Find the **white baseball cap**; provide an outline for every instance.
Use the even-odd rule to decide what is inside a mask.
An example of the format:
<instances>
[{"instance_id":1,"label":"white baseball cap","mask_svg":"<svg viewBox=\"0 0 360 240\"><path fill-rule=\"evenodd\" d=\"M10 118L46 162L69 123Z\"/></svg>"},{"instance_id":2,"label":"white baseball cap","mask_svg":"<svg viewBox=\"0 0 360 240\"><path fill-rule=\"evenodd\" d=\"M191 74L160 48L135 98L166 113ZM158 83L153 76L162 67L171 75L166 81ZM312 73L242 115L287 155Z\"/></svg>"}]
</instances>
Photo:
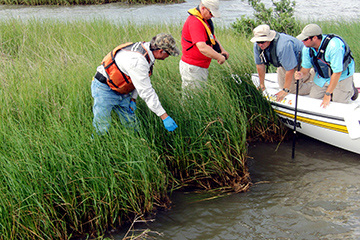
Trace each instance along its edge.
<instances>
[{"instance_id":1,"label":"white baseball cap","mask_svg":"<svg viewBox=\"0 0 360 240\"><path fill-rule=\"evenodd\" d=\"M201 0L201 3L207 8L208 8L213 16L214 17L219 17L221 16L219 10L219 0Z\"/></svg>"}]
</instances>

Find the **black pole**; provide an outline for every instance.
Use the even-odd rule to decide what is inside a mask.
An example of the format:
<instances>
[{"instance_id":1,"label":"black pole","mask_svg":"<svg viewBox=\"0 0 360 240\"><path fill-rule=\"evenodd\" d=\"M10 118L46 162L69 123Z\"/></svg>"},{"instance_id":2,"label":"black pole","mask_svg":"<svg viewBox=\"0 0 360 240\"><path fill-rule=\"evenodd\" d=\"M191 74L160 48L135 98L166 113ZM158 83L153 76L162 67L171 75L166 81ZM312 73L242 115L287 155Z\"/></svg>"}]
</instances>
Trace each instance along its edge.
<instances>
[{"instance_id":1,"label":"black pole","mask_svg":"<svg viewBox=\"0 0 360 240\"><path fill-rule=\"evenodd\" d=\"M296 136L297 118L297 108L298 96L299 84L299 80L295 80L296 88L295 104L294 119L293 137L292 154L292 159L294 159L295 151ZM301 53L299 50L298 55L298 60L297 71L300 71L301 65Z\"/></svg>"}]
</instances>

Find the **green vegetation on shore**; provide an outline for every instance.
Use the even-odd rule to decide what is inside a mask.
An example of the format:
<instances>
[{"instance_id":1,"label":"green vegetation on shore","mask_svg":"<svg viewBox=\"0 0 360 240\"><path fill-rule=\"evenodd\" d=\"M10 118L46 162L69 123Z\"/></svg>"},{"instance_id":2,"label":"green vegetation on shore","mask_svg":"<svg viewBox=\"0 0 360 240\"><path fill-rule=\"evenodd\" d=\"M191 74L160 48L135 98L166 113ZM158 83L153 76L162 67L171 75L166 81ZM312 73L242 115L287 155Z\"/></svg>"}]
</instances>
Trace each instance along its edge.
<instances>
[{"instance_id":1,"label":"green vegetation on shore","mask_svg":"<svg viewBox=\"0 0 360 240\"><path fill-rule=\"evenodd\" d=\"M165 3L163 4L181 3L185 1L183 0L0 0L0 4L5 5L27 5L31 6L44 5L87 5L102 4L113 3L136 4L154 4Z\"/></svg>"},{"instance_id":2,"label":"green vegetation on shore","mask_svg":"<svg viewBox=\"0 0 360 240\"><path fill-rule=\"evenodd\" d=\"M169 201L170 190L185 187L196 187L208 190L214 189L239 192L248 190L251 180L246 166L247 142L251 140L275 140L283 135L282 129L276 126L274 113L250 82L250 74L255 71L252 52L252 44L249 39L229 29L217 29L217 36L232 56L223 66L212 62L210 69L209 83L205 91L195 92L191 103L183 103L181 95L181 82L178 70L179 57L170 57L164 61L156 61L152 82L164 107L180 126L174 133L168 133L163 127L161 120L147 108L142 100L138 101L137 114L141 121L141 128L138 134L122 127L115 116L108 137L91 139L92 129L92 99L90 91L91 80L101 59L114 47L126 41L146 41L159 32L170 32L180 45L181 25L151 25L141 26L130 24L116 25L108 21L100 20L74 22L9 20L0 24L0 60L2 77L0 81L0 194L0 239L68 239L85 235L101 236L108 230L122 225L126 221L130 221L137 215L149 213L156 207L166 207ZM354 42L359 36L359 23L321 24L325 32L334 32L346 38L354 53L355 59L359 59L360 49Z\"/></svg>"}]
</instances>

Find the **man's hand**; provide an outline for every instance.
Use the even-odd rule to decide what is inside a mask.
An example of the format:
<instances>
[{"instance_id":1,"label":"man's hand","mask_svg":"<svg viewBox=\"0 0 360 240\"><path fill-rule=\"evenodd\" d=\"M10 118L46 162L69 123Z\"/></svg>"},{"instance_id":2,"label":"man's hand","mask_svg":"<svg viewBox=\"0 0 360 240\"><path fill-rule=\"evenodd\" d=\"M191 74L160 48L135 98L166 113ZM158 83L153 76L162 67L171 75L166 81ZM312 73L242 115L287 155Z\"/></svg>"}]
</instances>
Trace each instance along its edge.
<instances>
[{"instance_id":1,"label":"man's hand","mask_svg":"<svg viewBox=\"0 0 360 240\"><path fill-rule=\"evenodd\" d=\"M217 58L217 62L221 65L221 64L225 63L226 59L226 56L222 54L219 54L219 58Z\"/></svg>"},{"instance_id":2,"label":"man's hand","mask_svg":"<svg viewBox=\"0 0 360 240\"><path fill-rule=\"evenodd\" d=\"M264 91L266 89L264 84L260 84L258 88L259 90Z\"/></svg>"},{"instance_id":3,"label":"man's hand","mask_svg":"<svg viewBox=\"0 0 360 240\"><path fill-rule=\"evenodd\" d=\"M225 57L226 61L229 57L229 53L225 51L221 52L221 54Z\"/></svg>"},{"instance_id":4,"label":"man's hand","mask_svg":"<svg viewBox=\"0 0 360 240\"><path fill-rule=\"evenodd\" d=\"M282 101L285 97L286 96L289 94L283 90L282 90L280 91L276 94L275 93L276 97L276 101L278 102Z\"/></svg>"},{"instance_id":5,"label":"man's hand","mask_svg":"<svg viewBox=\"0 0 360 240\"><path fill-rule=\"evenodd\" d=\"M173 119L169 116L167 116L163 121L164 126L166 129L167 130L170 132L174 131L178 126L177 125Z\"/></svg>"},{"instance_id":6,"label":"man's hand","mask_svg":"<svg viewBox=\"0 0 360 240\"><path fill-rule=\"evenodd\" d=\"M136 102L132 100L130 100L129 109L130 113L134 114L136 109Z\"/></svg>"},{"instance_id":7,"label":"man's hand","mask_svg":"<svg viewBox=\"0 0 360 240\"><path fill-rule=\"evenodd\" d=\"M324 95L323 101L320 106L324 108L325 108L330 105L331 97L331 95Z\"/></svg>"},{"instance_id":8,"label":"man's hand","mask_svg":"<svg viewBox=\"0 0 360 240\"><path fill-rule=\"evenodd\" d=\"M295 78L297 80L299 80L303 78L303 73L300 71L295 71L294 79Z\"/></svg>"}]
</instances>

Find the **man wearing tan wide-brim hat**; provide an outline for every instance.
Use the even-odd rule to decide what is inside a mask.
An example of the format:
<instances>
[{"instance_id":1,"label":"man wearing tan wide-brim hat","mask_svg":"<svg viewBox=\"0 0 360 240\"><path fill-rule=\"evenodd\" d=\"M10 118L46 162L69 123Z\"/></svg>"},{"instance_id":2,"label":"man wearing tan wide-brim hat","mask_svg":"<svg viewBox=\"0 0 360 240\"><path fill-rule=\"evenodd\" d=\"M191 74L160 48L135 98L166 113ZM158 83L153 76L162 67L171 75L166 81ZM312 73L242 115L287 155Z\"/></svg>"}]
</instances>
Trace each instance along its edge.
<instances>
[{"instance_id":1,"label":"man wearing tan wide-brim hat","mask_svg":"<svg viewBox=\"0 0 360 240\"><path fill-rule=\"evenodd\" d=\"M254 44L254 58L260 81L260 89L265 90L264 78L265 80L266 67L271 64L277 68L279 86L282 90L277 93L277 101L281 101L289 93L296 93L296 88L294 76L295 69L298 64L298 56L304 46L301 41L289 35L271 30L268 25L264 24L256 27L253 31L254 36L251 40ZM311 78L311 74L308 74L304 79L299 81L299 95L305 95L309 94L312 85Z\"/></svg>"}]
</instances>

